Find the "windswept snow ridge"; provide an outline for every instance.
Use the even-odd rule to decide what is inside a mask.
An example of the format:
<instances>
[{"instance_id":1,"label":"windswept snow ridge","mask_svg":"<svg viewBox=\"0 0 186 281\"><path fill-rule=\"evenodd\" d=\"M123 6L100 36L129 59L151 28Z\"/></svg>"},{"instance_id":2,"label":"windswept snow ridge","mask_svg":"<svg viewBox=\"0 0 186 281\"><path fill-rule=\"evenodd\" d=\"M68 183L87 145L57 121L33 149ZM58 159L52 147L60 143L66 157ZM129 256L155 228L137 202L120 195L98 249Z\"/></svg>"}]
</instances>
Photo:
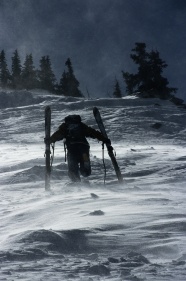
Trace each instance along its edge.
<instances>
[{"instance_id":1,"label":"windswept snow ridge","mask_svg":"<svg viewBox=\"0 0 186 281\"><path fill-rule=\"evenodd\" d=\"M65 98L38 91L33 92L21 91L0 91L1 158L0 172L0 280L50 280L108 280L117 281L124 280L133 281L143 280L162 281L185 281L186 271L186 213L185 209L186 163L186 109L177 107L168 101L164 101L157 99L143 99L135 98L87 100L83 99ZM63 142L56 143L55 150L55 157L52 171L51 190L47 192L44 189L44 110L46 105L50 105L52 110L52 131L56 130L67 114L80 114L83 121L94 128L98 129L92 113L93 106L97 106L100 111L109 137L116 152L118 163L124 178L124 184L118 184L110 159L105 150L105 160L107 171L106 186L103 182L104 172L102 161L102 150L101 143L90 139L91 152L92 174L89 179L90 185L85 182L81 185L68 185L67 166L64 160Z\"/></svg>"}]
</instances>

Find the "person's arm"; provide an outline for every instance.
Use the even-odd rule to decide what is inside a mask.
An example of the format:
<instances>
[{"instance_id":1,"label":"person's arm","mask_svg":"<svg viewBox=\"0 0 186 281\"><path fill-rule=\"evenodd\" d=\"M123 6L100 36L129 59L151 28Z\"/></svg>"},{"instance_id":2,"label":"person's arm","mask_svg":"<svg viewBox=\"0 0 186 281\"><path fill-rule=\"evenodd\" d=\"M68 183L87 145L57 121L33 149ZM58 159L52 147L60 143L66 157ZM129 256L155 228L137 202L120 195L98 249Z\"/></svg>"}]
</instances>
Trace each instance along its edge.
<instances>
[{"instance_id":1,"label":"person's arm","mask_svg":"<svg viewBox=\"0 0 186 281\"><path fill-rule=\"evenodd\" d=\"M56 143L54 142L59 141L63 139L64 137L65 139L65 135L66 129L65 123L62 123L56 132L55 132L51 135L50 140L51 143Z\"/></svg>"},{"instance_id":2,"label":"person's arm","mask_svg":"<svg viewBox=\"0 0 186 281\"><path fill-rule=\"evenodd\" d=\"M110 139L104 137L101 132L90 127L85 124L83 124L85 129L86 135L86 137L90 137L94 139L96 138L97 139L100 141L104 142L105 143L109 143L110 145Z\"/></svg>"}]
</instances>

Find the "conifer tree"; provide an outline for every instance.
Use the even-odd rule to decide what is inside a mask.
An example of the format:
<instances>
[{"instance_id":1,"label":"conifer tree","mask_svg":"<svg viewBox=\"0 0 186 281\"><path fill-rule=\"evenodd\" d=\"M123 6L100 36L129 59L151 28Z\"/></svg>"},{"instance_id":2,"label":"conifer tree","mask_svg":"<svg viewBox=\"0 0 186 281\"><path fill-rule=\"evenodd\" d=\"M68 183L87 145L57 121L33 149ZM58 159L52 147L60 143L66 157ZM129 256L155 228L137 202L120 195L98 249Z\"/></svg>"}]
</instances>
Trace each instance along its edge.
<instances>
[{"instance_id":1,"label":"conifer tree","mask_svg":"<svg viewBox=\"0 0 186 281\"><path fill-rule=\"evenodd\" d=\"M116 98L121 98L122 96L122 95L119 83L117 79L116 80L114 88L113 96Z\"/></svg>"},{"instance_id":2,"label":"conifer tree","mask_svg":"<svg viewBox=\"0 0 186 281\"><path fill-rule=\"evenodd\" d=\"M177 89L168 87L169 82L166 78L162 76L162 72L168 65L161 59L158 51L154 51L148 52L146 50L146 43L135 43L135 48L131 50L133 52L130 56L134 62L138 67L138 72L135 74L131 74L127 72L122 72L126 85L126 91L129 95L137 93L143 95L145 94L147 96L152 97L156 96L162 98L167 98L171 97L171 93L176 93Z\"/></svg>"},{"instance_id":3,"label":"conifer tree","mask_svg":"<svg viewBox=\"0 0 186 281\"><path fill-rule=\"evenodd\" d=\"M32 54L28 54L30 55L26 55L25 61L23 66L22 75L22 84L23 88L30 89L36 88L38 83L37 84L37 80L35 68L33 63L33 59Z\"/></svg>"},{"instance_id":4,"label":"conifer tree","mask_svg":"<svg viewBox=\"0 0 186 281\"><path fill-rule=\"evenodd\" d=\"M22 70L20 58L17 50L15 50L14 54L13 52L12 63L12 80L11 84L12 88L16 89L19 88L20 90L21 86L21 74Z\"/></svg>"},{"instance_id":5,"label":"conifer tree","mask_svg":"<svg viewBox=\"0 0 186 281\"><path fill-rule=\"evenodd\" d=\"M79 89L79 82L76 78L74 74L73 68L72 65L70 58L68 58L65 64L67 68L67 71L64 71L60 80L59 87L59 94L61 94L65 96L82 97L83 97L83 95Z\"/></svg>"},{"instance_id":6,"label":"conifer tree","mask_svg":"<svg viewBox=\"0 0 186 281\"><path fill-rule=\"evenodd\" d=\"M131 95L135 94L138 83L138 76L135 74L131 74L127 72L123 72L122 70L123 77L126 85L126 93L127 95Z\"/></svg>"},{"instance_id":7,"label":"conifer tree","mask_svg":"<svg viewBox=\"0 0 186 281\"><path fill-rule=\"evenodd\" d=\"M38 71L39 87L42 89L47 90L51 92L54 92L55 90L55 85L56 79L51 66L51 62L49 56L43 56L40 61L40 70Z\"/></svg>"},{"instance_id":8,"label":"conifer tree","mask_svg":"<svg viewBox=\"0 0 186 281\"><path fill-rule=\"evenodd\" d=\"M68 90L68 81L66 72L64 71L61 77L58 87L58 92L60 95L67 96Z\"/></svg>"},{"instance_id":9,"label":"conifer tree","mask_svg":"<svg viewBox=\"0 0 186 281\"><path fill-rule=\"evenodd\" d=\"M4 50L2 50L0 54L0 86L4 88L5 87L9 86L9 83L11 78L10 73L8 69L6 59Z\"/></svg>"},{"instance_id":10,"label":"conifer tree","mask_svg":"<svg viewBox=\"0 0 186 281\"><path fill-rule=\"evenodd\" d=\"M158 51L156 51L152 50L149 54L149 77L150 75L149 83L148 87L157 91L155 92L157 92L161 93L161 97L164 98L168 97L170 94L170 93L174 92L174 94L177 90L176 88L172 88L168 87L169 82L168 82L167 78L163 77L162 75L163 69L167 67L167 66L166 62L161 59Z\"/></svg>"}]
</instances>

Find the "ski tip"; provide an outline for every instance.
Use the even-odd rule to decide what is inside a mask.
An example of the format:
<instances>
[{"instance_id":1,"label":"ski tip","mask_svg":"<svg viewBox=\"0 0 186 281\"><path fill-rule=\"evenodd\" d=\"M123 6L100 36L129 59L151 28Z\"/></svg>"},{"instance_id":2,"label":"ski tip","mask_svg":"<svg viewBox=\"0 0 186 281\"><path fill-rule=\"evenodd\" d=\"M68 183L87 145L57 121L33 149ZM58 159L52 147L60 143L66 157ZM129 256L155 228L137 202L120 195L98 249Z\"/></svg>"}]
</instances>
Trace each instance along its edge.
<instances>
[{"instance_id":1,"label":"ski tip","mask_svg":"<svg viewBox=\"0 0 186 281\"><path fill-rule=\"evenodd\" d=\"M49 105L45 107L45 111L50 111L51 109Z\"/></svg>"}]
</instances>

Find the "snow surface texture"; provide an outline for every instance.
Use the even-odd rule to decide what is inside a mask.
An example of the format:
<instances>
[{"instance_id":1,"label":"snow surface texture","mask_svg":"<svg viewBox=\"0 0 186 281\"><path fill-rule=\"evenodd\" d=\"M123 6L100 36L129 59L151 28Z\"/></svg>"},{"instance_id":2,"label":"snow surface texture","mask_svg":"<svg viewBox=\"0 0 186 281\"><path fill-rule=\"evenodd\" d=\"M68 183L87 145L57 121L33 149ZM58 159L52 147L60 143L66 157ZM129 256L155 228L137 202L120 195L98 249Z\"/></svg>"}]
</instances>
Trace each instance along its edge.
<instances>
[{"instance_id":1,"label":"snow surface texture","mask_svg":"<svg viewBox=\"0 0 186 281\"><path fill-rule=\"evenodd\" d=\"M33 92L13 92L1 91L0 96L1 159L0 167L0 280L89 280L127 280L131 281L146 280L161 281L186 280L186 214L185 203L186 199L185 190L186 182L185 178L186 168L186 110L179 108L167 101L161 101L157 99L138 99L133 98L88 100L58 97L37 91ZM52 131L56 130L66 115L75 113L81 115L84 122L97 129L92 110L94 106L98 107L104 120L105 126L117 154L117 159L124 178L124 183L119 185L109 158L105 150L105 161L107 169L106 185L103 184L104 171L102 163L102 152L101 143L90 139L91 151L92 174L89 179L91 185L73 186L68 185L67 166L64 162L63 142L56 143L55 156L53 167L50 192L44 190L44 110L46 105L50 105L52 110Z\"/></svg>"}]
</instances>

